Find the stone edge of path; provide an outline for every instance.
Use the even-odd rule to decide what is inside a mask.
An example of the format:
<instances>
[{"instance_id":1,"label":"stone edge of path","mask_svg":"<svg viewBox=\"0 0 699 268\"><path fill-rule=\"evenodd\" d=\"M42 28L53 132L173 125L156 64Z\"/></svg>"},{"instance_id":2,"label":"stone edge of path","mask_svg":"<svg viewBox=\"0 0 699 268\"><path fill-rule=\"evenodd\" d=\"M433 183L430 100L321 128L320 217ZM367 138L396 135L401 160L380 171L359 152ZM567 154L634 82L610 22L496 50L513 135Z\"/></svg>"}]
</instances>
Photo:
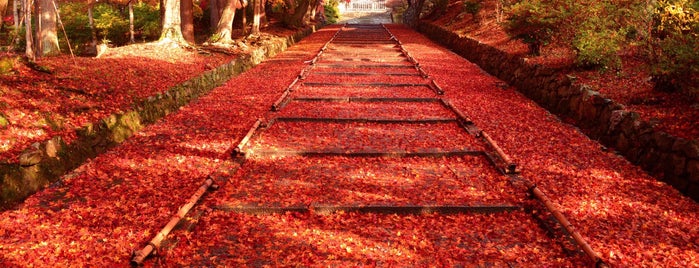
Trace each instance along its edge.
<instances>
[{"instance_id":1,"label":"stone edge of path","mask_svg":"<svg viewBox=\"0 0 699 268\"><path fill-rule=\"evenodd\" d=\"M265 59L284 51L289 47L323 26L310 26L289 36L273 38L270 42L246 54L242 54L234 60L202 73L195 77L162 92L131 104L130 110L113 114L75 130L77 138L68 145L60 135L44 141L35 143L20 154L18 163L0 165L0 211L10 208L49 184L60 180L61 176L79 166L87 160L94 157L123 142L144 127L173 112L236 76L255 66Z\"/></svg>"},{"instance_id":2,"label":"stone edge of path","mask_svg":"<svg viewBox=\"0 0 699 268\"><path fill-rule=\"evenodd\" d=\"M655 130L649 122L642 120L637 112L629 111L622 105L602 95L589 86L575 82L574 78L563 75L550 68L535 64L528 63L526 59L514 56L477 40L462 36L430 23L422 22L416 29L431 39L445 46L459 55L474 63L487 72L515 87L523 94L551 112L574 119L576 124L591 138L599 141L606 146L614 148L628 160L654 175L656 179L664 181L694 200L699 202L699 139L689 140L671 135L662 131Z\"/></svg>"}]
</instances>

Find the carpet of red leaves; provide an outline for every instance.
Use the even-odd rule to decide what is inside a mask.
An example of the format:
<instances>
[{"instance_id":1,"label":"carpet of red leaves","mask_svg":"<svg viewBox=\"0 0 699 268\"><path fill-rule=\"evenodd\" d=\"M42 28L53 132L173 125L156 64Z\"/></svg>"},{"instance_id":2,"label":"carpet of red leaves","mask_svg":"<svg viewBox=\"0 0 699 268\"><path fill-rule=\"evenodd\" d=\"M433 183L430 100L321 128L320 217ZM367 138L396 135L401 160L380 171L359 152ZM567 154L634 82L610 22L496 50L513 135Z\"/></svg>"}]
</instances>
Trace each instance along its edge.
<instances>
[{"instance_id":1,"label":"carpet of red leaves","mask_svg":"<svg viewBox=\"0 0 699 268\"><path fill-rule=\"evenodd\" d=\"M407 215L344 212L288 213L268 215L248 215L234 212L241 209L267 211L286 208L309 208L313 211L318 206L385 207L446 205L450 206L487 205L495 206L522 204L524 194L509 185L509 177L501 175L483 155L426 158L422 157L402 157L286 156L279 153L291 150L315 150L348 153L370 151L386 153L420 150L446 150L465 146L483 151L482 146L455 123L436 124L320 122L289 123L278 120L254 136L246 150L248 158L242 167L223 189L205 200L200 211L204 214L191 231L176 233L172 239L178 246L167 250L159 261L165 265L239 266L434 266L474 265L493 266L520 265L577 266L585 264L584 256L564 252L556 239L551 239L529 214L521 211L489 215L467 213L456 215L426 213ZM317 108L310 108L310 103L293 98L304 97L305 84L292 93L291 107L297 108L271 115L294 116L297 111L305 117L326 118L361 118L366 115L373 118L393 112L388 118L420 117L416 113L425 110L453 118L455 114L436 110L433 104L428 102L383 104L322 101L312 102ZM350 95L360 97L394 97L390 90L378 92L370 87L337 86L318 92L318 98ZM438 98L434 91L414 91L413 97ZM319 66L335 59L333 55L320 57ZM274 156L256 154L264 151L278 153ZM369 116L370 108L383 110ZM367 68L354 68L353 72L366 72ZM416 108L410 116L408 105ZM309 114L304 107L320 113ZM349 107L337 114L338 107ZM310 76L321 68L313 68ZM330 49L343 46L333 44ZM187 258L194 252L197 257Z\"/></svg>"},{"instance_id":2,"label":"carpet of red leaves","mask_svg":"<svg viewBox=\"0 0 699 268\"><path fill-rule=\"evenodd\" d=\"M664 131L670 134L690 140L699 138L699 99L683 93L670 93L653 90L648 63L644 61L639 48L633 45L624 48L620 53L622 60L622 66L620 70L609 70L605 72L594 70L584 70L573 68L574 52L568 48L558 45L543 46L541 56L535 57L527 56L528 49L526 45L520 41L511 39L504 31L501 25L497 22L496 1L490 0L480 1L482 7L477 20L467 13L463 12L463 0L450 0L445 14L429 21L457 33L480 41L512 54L527 57L530 62L549 66L569 75L577 78L578 82L590 85L605 96L624 105L630 110L638 112L644 119L653 123L656 129Z\"/></svg>"},{"instance_id":3,"label":"carpet of red leaves","mask_svg":"<svg viewBox=\"0 0 699 268\"><path fill-rule=\"evenodd\" d=\"M157 94L194 77L207 70L215 68L234 59L238 55L219 53L203 53L199 50L145 43L113 48L109 48L100 58L63 56L39 58L36 63L51 70L52 74L35 71L22 64L15 64L14 70L9 74L0 76L0 115L8 119L10 125L0 128L0 162L17 163L19 153L33 143L46 140L57 135L62 136L65 141L70 142L75 136L74 129L99 120L111 114L131 109L131 104ZM277 27L269 27L263 36L290 36L294 31ZM12 57L9 53L1 57Z\"/></svg>"},{"instance_id":4,"label":"carpet of red leaves","mask_svg":"<svg viewBox=\"0 0 699 268\"><path fill-rule=\"evenodd\" d=\"M699 204L682 195L670 186L653 178L618 155L604 151L599 143L591 140L574 127L564 123L516 91L498 87L498 79L484 74L478 67L443 48L438 48L425 37L413 34L411 30L396 26L392 31L419 62L426 72L434 76L446 92L445 97L451 100L481 128L488 132L513 159L523 167L523 175L538 184L552 199L597 252L614 267L664 266L669 267L694 267L699 265Z\"/></svg>"},{"instance_id":5,"label":"carpet of red leaves","mask_svg":"<svg viewBox=\"0 0 699 268\"><path fill-rule=\"evenodd\" d=\"M104 266L127 265L131 251L142 247L198 187L205 177L227 160L229 150L257 118L265 116L270 104L276 100L313 55L338 28L329 27L311 36L274 60L265 62L138 133L121 145L90 161L51 186L28 198L21 207L0 213L0 264L7 266ZM661 266L690 267L699 265L699 205L615 155L601 150L599 145L516 92L499 88L497 79L484 74L477 67L403 26L390 26L392 31L419 62L441 85L449 98L480 127L487 131L524 169L524 176L534 181L554 200L596 251L613 266ZM513 262L531 266L570 267L580 265L580 260L566 255L551 242L528 214L518 211L494 215L402 215L339 213L324 215L293 213L266 215L239 214L211 208L230 199L259 203L267 193L264 188L245 194L231 183L206 197L199 210L205 214L192 230L173 233L171 249L162 251L151 265L220 266L310 265L360 266L451 266L461 263L489 266L503 266ZM353 179L352 174L377 163L337 159L337 173L345 178L323 186L329 189ZM411 179L418 186L425 184L405 169L385 169L364 190L392 186L389 178L396 175ZM468 202L482 193L487 186L474 181L472 191L446 191L445 195ZM432 180L448 170L432 163L405 161L414 169L434 170L436 176L421 179ZM274 181L271 189L281 183L298 183L300 190L314 188L290 172L282 175L295 180ZM243 172L237 182L249 184L264 175ZM286 165L284 159L277 162L252 162L252 166ZM510 195L506 192L494 197L495 202L509 201ZM460 186L446 177L440 183L446 186ZM413 198L408 191L395 191L409 201ZM314 162L299 165L313 170ZM304 201L277 199L279 203ZM492 177L484 172L475 178ZM356 198L349 192L344 198ZM460 164L449 163L458 170Z\"/></svg>"},{"instance_id":6,"label":"carpet of red leaves","mask_svg":"<svg viewBox=\"0 0 699 268\"><path fill-rule=\"evenodd\" d=\"M142 130L119 146L97 157L65 176L58 182L30 197L18 208L2 212L0 219L0 266L9 267L30 265L44 267L97 266L127 266L132 251L139 249L164 225L164 221L169 218L202 183L206 175L214 171L229 157L228 152L254 122L280 94L282 88L293 80L293 76L280 76L279 73L299 72L310 54L298 53L291 61L268 68L263 67L244 73L229 83ZM321 31L308 40L293 47L293 51L317 50L323 40L329 38L329 31ZM145 81L143 77L131 77L130 82L151 85L175 83L175 81L164 81L159 78ZM169 78L170 68L173 72L188 65L179 62L162 71L162 75ZM123 77L114 77L106 79L117 85L129 82ZM184 75L173 80L180 81L188 77ZM99 65L103 71L111 67Z\"/></svg>"}]
</instances>

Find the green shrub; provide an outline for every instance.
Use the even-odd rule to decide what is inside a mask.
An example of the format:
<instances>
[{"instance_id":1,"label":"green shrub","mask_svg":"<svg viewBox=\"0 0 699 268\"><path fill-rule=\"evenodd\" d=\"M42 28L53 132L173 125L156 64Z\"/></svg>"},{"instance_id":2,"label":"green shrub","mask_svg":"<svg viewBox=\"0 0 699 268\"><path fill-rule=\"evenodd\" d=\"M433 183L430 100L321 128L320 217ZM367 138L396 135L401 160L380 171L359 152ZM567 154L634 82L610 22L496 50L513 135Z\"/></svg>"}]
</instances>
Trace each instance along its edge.
<instances>
[{"instance_id":1,"label":"green shrub","mask_svg":"<svg viewBox=\"0 0 699 268\"><path fill-rule=\"evenodd\" d=\"M17 59L16 57L11 57L4 55L0 57L0 76L3 75L10 74L13 70L15 66ZM0 113L0 127L2 127L2 120L4 119Z\"/></svg>"},{"instance_id":2,"label":"green shrub","mask_svg":"<svg viewBox=\"0 0 699 268\"><path fill-rule=\"evenodd\" d=\"M339 1L337 0L329 0L324 6L325 14L327 22L327 23L332 24L336 23L339 18L339 11L338 7L339 5Z\"/></svg>"},{"instance_id":3,"label":"green shrub","mask_svg":"<svg viewBox=\"0 0 699 268\"><path fill-rule=\"evenodd\" d=\"M601 68L603 71L610 67L617 69L621 67L621 60L618 54L626 35L615 29L610 20L600 17L592 17L584 22L578 28L572 43L573 47L576 52L576 57L575 62L578 67L587 68Z\"/></svg>"},{"instance_id":4,"label":"green shrub","mask_svg":"<svg viewBox=\"0 0 699 268\"><path fill-rule=\"evenodd\" d=\"M99 37L104 41L120 45L128 43L129 39L127 34L129 30L129 25L128 16L123 15L116 7L110 4L98 4L94 6L94 24Z\"/></svg>"},{"instance_id":5,"label":"green shrub","mask_svg":"<svg viewBox=\"0 0 699 268\"><path fill-rule=\"evenodd\" d=\"M463 2L463 10L468 13L474 16L480 11L482 7L480 1L474 0L468 0Z\"/></svg>"},{"instance_id":6,"label":"green shrub","mask_svg":"<svg viewBox=\"0 0 699 268\"><path fill-rule=\"evenodd\" d=\"M70 3L62 3L60 7L60 12L61 20L64 26L72 47L79 52L84 46L84 45L90 43L91 39L91 30L89 26L89 21L87 9L87 4L80 2L74 2ZM60 38L60 47L65 50L67 46L65 38ZM61 33L59 36L64 37Z\"/></svg>"},{"instance_id":7,"label":"green shrub","mask_svg":"<svg viewBox=\"0 0 699 268\"><path fill-rule=\"evenodd\" d=\"M656 9L654 16L655 28L651 51L653 63L651 69L656 85L656 89L668 91L674 91L681 90L696 93L699 86L699 13L696 8L697 1L690 3L686 0L678 0L672 1L662 0L657 2Z\"/></svg>"},{"instance_id":8,"label":"green shrub","mask_svg":"<svg viewBox=\"0 0 699 268\"><path fill-rule=\"evenodd\" d=\"M541 46L548 44L551 40L553 35L557 30L564 18L563 13L558 10L552 1L544 0L525 0L509 6L505 10L508 18L504 25L506 32L514 38L520 39L529 45L530 53L534 55L539 55Z\"/></svg>"},{"instance_id":9,"label":"green shrub","mask_svg":"<svg viewBox=\"0 0 699 268\"><path fill-rule=\"evenodd\" d=\"M134 5L134 28L141 33L142 38L145 40L155 40L159 38L161 32L160 19L160 15L159 10L156 6L151 6L143 2L141 2ZM200 8L195 4L194 14L195 18L201 18L203 14Z\"/></svg>"}]
</instances>

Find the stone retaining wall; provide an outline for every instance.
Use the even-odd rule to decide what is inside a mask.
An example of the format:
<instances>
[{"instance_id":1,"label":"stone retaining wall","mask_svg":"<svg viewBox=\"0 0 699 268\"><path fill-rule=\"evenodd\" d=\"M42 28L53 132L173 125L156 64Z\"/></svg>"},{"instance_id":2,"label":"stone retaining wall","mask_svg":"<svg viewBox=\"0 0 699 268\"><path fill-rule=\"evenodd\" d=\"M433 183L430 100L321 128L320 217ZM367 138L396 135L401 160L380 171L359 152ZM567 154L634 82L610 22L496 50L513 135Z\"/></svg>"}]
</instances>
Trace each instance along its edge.
<instances>
[{"instance_id":1,"label":"stone retaining wall","mask_svg":"<svg viewBox=\"0 0 699 268\"><path fill-rule=\"evenodd\" d=\"M585 131L587 135L618 151L631 162L638 165L658 178L663 180L695 200L699 201L699 140L688 140L670 135L664 132L654 130L648 122L640 119L639 113L627 110L624 106L605 97L588 86L574 83L570 78L551 69L535 64L529 64L525 59L510 55L493 47L467 37L462 37L441 27L423 22L418 27L418 31L439 42L470 61L478 65L484 70L515 87L521 92L547 109L557 114L575 119L578 126Z\"/></svg>"},{"instance_id":2,"label":"stone retaining wall","mask_svg":"<svg viewBox=\"0 0 699 268\"><path fill-rule=\"evenodd\" d=\"M82 164L86 160L94 157L125 140L145 126L154 122L184 105L224 83L231 78L255 66L265 59L285 50L291 45L315 31L315 27L300 31L293 35L285 38L274 38L249 54L242 55L233 61L202 73L198 76L145 100L133 103L130 110L119 114L113 114L99 121L75 130L78 137L68 145L59 135L43 142L38 142L23 151L19 158L19 163L8 164L0 162L0 209L5 209L30 195L49 184L58 180L63 175Z\"/></svg>"}]
</instances>

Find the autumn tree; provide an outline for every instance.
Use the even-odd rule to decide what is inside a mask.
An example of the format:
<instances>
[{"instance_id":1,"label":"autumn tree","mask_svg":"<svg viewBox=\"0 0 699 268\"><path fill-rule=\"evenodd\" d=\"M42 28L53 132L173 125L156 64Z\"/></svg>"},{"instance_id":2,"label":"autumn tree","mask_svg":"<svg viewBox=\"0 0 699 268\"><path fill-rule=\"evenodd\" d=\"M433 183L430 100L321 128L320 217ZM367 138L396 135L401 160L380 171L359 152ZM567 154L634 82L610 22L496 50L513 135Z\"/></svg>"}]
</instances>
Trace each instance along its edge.
<instances>
[{"instance_id":1,"label":"autumn tree","mask_svg":"<svg viewBox=\"0 0 699 268\"><path fill-rule=\"evenodd\" d=\"M7 10L8 2L9 4L8 0L0 0L0 17L4 17L5 13L6 15ZM1 28L4 25L0 25Z\"/></svg>"},{"instance_id":2,"label":"autumn tree","mask_svg":"<svg viewBox=\"0 0 699 268\"><path fill-rule=\"evenodd\" d=\"M25 54L28 59L33 60L35 59L34 49L33 36L33 32L31 18L31 0L23 0L23 9L22 7L23 12L25 29Z\"/></svg>"},{"instance_id":3,"label":"autumn tree","mask_svg":"<svg viewBox=\"0 0 699 268\"><path fill-rule=\"evenodd\" d=\"M88 4L88 21L90 29L91 40L90 45L91 48L96 54L97 38L94 22L93 9L95 1L89 1Z\"/></svg>"},{"instance_id":4,"label":"autumn tree","mask_svg":"<svg viewBox=\"0 0 699 268\"><path fill-rule=\"evenodd\" d=\"M210 19L210 29L214 30L215 31L219 22L221 13L220 10L219 0L210 0L208 3L209 7Z\"/></svg>"},{"instance_id":5,"label":"autumn tree","mask_svg":"<svg viewBox=\"0 0 699 268\"><path fill-rule=\"evenodd\" d=\"M408 25L411 27L416 27L419 21L425 0L407 0L408 6L403 15L403 23Z\"/></svg>"},{"instance_id":6,"label":"autumn tree","mask_svg":"<svg viewBox=\"0 0 699 268\"><path fill-rule=\"evenodd\" d=\"M283 23L288 27L302 27L306 25L308 16L307 17L311 3L311 0L289 0L287 3L290 8L289 12L283 17Z\"/></svg>"},{"instance_id":7,"label":"autumn tree","mask_svg":"<svg viewBox=\"0 0 699 268\"><path fill-rule=\"evenodd\" d=\"M191 43L195 43L194 28L194 17L193 8L194 4L192 0L181 0L181 14L180 12L181 20L181 28L183 37L187 42Z\"/></svg>"},{"instance_id":8,"label":"autumn tree","mask_svg":"<svg viewBox=\"0 0 699 268\"><path fill-rule=\"evenodd\" d=\"M57 30L57 17L56 8L54 0L39 0L40 11L39 22L41 26L37 37L39 41L39 47L41 50L37 52L42 56L55 55L60 53Z\"/></svg>"},{"instance_id":9,"label":"autumn tree","mask_svg":"<svg viewBox=\"0 0 699 268\"><path fill-rule=\"evenodd\" d=\"M134 20L134 15L133 0L128 2L129 20L129 34L130 38L129 42L131 43L135 43L135 39Z\"/></svg>"},{"instance_id":10,"label":"autumn tree","mask_svg":"<svg viewBox=\"0 0 699 268\"><path fill-rule=\"evenodd\" d=\"M181 28L181 18L180 14L181 0L162 0L163 6L162 27L161 36L159 42L162 44L172 43L182 45L186 43L186 41L183 36Z\"/></svg>"},{"instance_id":11,"label":"autumn tree","mask_svg":"<svg viewBox=\"0 0 699 268\"><path fill-rule=\"evenodd\" d=\"M258 35L260 31L260 27L261 21L265 20L264 19L265 13L265 0L254 0L253 7L253 12L254 14L252 27L251 32L251 34L256 35Z\"/></svg>"},{"instance_id":12,"label":"autumn tree","mask_svg":"<svg viewBox=\"0 0 699 268\"><path fill-rule=\"evenodd\" d=\"M235 15L236 8L242 8L241 0L227 0L222 12L216 28L216 32L210 37L209 41L213 43L224 44L228 44L233 42L232 37L232 25Z\"/></svg>"}]
</instances>

